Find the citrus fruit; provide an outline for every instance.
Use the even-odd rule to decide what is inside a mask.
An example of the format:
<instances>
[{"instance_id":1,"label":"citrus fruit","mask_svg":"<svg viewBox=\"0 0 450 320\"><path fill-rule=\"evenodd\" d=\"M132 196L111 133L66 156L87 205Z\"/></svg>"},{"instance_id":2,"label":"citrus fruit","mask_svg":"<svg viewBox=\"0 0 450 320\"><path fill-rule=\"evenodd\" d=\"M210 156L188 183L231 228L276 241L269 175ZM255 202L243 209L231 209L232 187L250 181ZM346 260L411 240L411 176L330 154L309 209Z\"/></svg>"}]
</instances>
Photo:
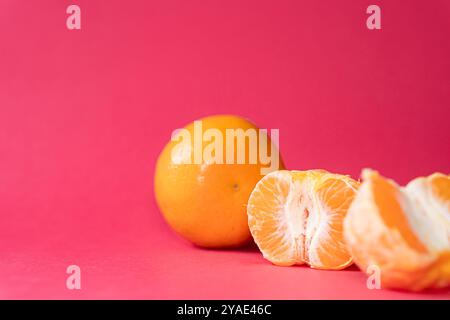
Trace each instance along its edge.
<instances>
[{"instance_id":1,"label":"citrus fruit","mask_svg":"<svg viewBox=\"0 0 450 320\"><path fill-rule=\"evenodd\" d=\"M157 161L154 180L154 192L159 207L165 219L173 230L187 240L199 246L213 248L237 247L248 243L251 238L247 223L246 206L249 195L266 170L270 170L270 165L275 165L274 171L284 167L275 144L271 143L270 138L250 122L240 117L229 115L218 115L204 118L189 124L183 129L174 134L172 139L164 148ZM271 163L260 156L269 151ZM267 151L261 149L261 142L266 142ZM192 137L182 143L182 137ZM254 150L256 140L258 149ZM247 137L241 137L245 132Z\"/></svg>"},{"instance_id":2,"label":"citrus fruit","mask_svg":"<svg viewBox=\"0 0 450 320\"><path fill-rule=\"evenodd\" d=\"M343 269L353 262L343 240L343 220L359 184L348 176L330 173L323 170L295 171L280 170L270 173L260 180L250 195L247 208L249 227L254 240L265 258L276 265L287 266L305 263L314 268L321 269Z\"/></svg>"},{"instance_id":3,"label":"citrus fruit","mask_svg":"<svg viewBox=\"0 0 450 320\"><path fill-rule=\"evenodd\" d=\"M366 168L362 173L363 181L357 195L352 203L344 223L345 239L356 264L367 273L368 268L374 266L379 270L381 286L400 289L417 290L429 288L441 288L450 285L450 176L436 173L428 177L421 177L412 181L404 188L397 185L394 181L384 178L375 171Z\"/></svg>"}]
</instances>

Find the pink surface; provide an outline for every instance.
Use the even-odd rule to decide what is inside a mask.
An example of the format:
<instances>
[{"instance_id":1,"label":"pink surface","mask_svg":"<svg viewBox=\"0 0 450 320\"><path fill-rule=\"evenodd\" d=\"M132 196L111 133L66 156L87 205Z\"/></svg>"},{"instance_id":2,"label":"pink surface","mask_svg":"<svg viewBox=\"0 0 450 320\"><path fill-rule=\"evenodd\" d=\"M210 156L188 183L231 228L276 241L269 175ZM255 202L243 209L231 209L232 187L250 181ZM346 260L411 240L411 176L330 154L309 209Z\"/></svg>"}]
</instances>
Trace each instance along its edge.
<instances>
[{"instance_id":1,"label":"pink surface","mask_svg":"<svg viewBox=\"0 0 450 320\"><path fill-rule=\"evenodd\" d=\"M386 290L367 290L364 276L355 268L340 272L315 271L304 267L285 268L272 266L256 250L212 251L197 249L183 242L167 228L153 200L152 179L155 160L173 130L201 116L220 113L242 114L264 128L280 128L281 153L288 167L297 169L324 168L358 177L361 167L372 167L402 183L416 176L438 171L449 172L450 37L450 3L446 1L374 1L382 7L382 31L369 31L365 25L365 8L373 1L171 1L40 1L33 4L28 1L2 0L0 4L0 298L219 298L278 299L323 298L450 299L449 292L417 294ZM66 8L71 2L80 5L82 12L82 31L66 30ZM66 290L66 267L71 264L80 265L82 272L82 290Z\"/></svg>"}]
</instances>

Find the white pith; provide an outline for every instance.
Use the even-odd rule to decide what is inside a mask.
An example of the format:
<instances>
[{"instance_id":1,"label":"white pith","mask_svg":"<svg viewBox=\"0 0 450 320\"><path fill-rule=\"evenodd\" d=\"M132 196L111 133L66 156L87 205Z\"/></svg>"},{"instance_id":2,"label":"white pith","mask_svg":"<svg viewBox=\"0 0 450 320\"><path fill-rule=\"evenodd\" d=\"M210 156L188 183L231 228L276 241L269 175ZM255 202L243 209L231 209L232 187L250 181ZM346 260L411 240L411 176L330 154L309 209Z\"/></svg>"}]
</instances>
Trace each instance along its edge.
<instances>
[{"instance_id":1,"label":"white pith","mask_svg":"<svg viewBox=\"0 0 450 320\"><path fill-rule=\"evenodd\" d=\"M291 188L287 199L281 214L284 218L289 229L290 236L293 240L295 244L296 256L296 260L301 263L305 259L309 262L311 257L307 248L308 248L312 240L319 225L319 220L320 212L316 206L314 206L314 196L311 192L311 186L308 186L308 182L291 181ZM313 261L317 263L321 261Z\"/></svg>"},{"instance_id":2,"label":"white pith","mask_svg":"<svg viewBox=\"0 0 450 320\"><path fill-rule=\"evenodd\" d=\"M251 230L257 246L261 240L267 245L273 239L282 239L282 245L274 249L260 248L265 258L275 263L284 264L300 264L307 263L312 266L321 268L323 264L316 250L321 247L324 241L346 251L344 241L336 241L330 233L334 231L330 221L335 218L342 219L339 208L333 212L325 207L322 201L315 193L314 179L309 178L297 180L287 171L277 171L266 176L257 184L249 199L257 198L259 202L258 209L260 216L257 220L252 213L253 208L249 200L249 222L252 226ZM275 220L276 230L270 235L264 232L263 224L265 219ZM274 179L275 183L268 189L265 183L269 179ZM264 197L260 190L269 191L274 197ZM281 186L288 186L288 191L285 197ZM340 268L349 264L349 260L333 268ZM321 197L334 197L326 192ZM283 260L277 260L280 254L283 255ZM349 186L353 191L354 189L350 184ZM327 253L322 251L322 255Z\"/></svg>"},{"instance_id":3,"label":"white pith","mask_svg":"<svg viewBox=\"0 0 450 320\"><path fill-rule=\"evenodd\" d=\"M432 189L426 178L420 178L410 182L405 188L401 188L404 196L403 200L401 204L412 228L422 243L432 252L438 252L450 249L450 214L445 204L432 194Z\"/></svg>"}]
</instances>

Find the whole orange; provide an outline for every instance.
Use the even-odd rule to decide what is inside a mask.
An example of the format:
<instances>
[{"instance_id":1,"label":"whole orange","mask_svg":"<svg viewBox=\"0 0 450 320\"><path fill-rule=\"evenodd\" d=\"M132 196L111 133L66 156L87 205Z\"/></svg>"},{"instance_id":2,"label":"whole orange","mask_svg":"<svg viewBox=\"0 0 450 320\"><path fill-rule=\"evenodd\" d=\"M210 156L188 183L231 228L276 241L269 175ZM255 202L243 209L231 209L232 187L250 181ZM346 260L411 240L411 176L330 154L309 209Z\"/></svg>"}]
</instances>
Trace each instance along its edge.
<instances>
[{"instance_id":1,"label":"whole orange","mask_svg":"<svg viewBox=\"0 0 450 320\"><path fill-rule=\"evenodd\" d=\"M173 134L171 140L165 147L158 158L155 171L154 190L157 203L165 219L174 231L187 240L199 246L213 248L237 247L248 243L251 238L247 221L246 206L250 194L258 181L268 172L284 168L277 146L273 144L265 132L260 131L254 124L238 116L226 115L217 115L204 118L189 124L184 128ZM257 145L257 150L255 150L255 140Z\"/></svg>"}]
</instances>

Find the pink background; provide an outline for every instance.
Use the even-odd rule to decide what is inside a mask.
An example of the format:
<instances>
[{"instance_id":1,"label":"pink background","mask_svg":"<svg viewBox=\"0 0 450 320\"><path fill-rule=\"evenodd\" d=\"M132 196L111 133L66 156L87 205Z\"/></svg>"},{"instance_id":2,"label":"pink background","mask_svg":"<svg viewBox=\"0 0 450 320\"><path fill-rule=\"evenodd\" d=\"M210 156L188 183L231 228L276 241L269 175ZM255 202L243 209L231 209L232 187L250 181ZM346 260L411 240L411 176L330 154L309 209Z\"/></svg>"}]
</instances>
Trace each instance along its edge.
<instances>
[{"instance_id":1,"label":"pink background","mask_svg":"<svg viewBox=\"0 0 450 320\"><path fill-rule=\"evenodd\" d=\"M236 299L377 298L450 298L448 291L416 294L387 290L367 290L363 273L355 267L339 272L316 271L303 267L276 267L265 261L257 250L212 251L195 248L181 240L167 228L155 204L152 187L153 170L156 158L173 130L195 119L209 114L230 113L245 116L264 128L280 128L281 153L288 167L294 169L322 168L358 177L362 167L372 167L403 184L415 176L449 170L450 68L450 2L445 0L425 1L288 1L196 0L124 1L100 0L52 1L0 0L0 298L232 298ZM367 5L378 3L382 9L382 31L370 31L365 27ZM82 31L69 31L66 27L66 7L73 3L80 5L82 12ZM72 291L65 289L66 267L71 264L80 265L82 272L82 289Z\"/></svg>"}]
</instances>

